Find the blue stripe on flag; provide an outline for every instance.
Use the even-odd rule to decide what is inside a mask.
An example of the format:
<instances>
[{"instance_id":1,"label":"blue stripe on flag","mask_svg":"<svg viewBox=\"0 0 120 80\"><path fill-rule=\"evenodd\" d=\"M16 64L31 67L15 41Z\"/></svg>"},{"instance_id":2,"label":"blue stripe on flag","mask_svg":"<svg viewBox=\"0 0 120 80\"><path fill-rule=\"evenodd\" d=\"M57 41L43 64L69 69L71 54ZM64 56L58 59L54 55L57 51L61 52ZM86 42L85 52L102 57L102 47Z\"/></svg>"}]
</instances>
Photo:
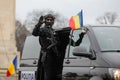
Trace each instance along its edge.
<instances>
[{"instance_id":1,"label":"blue stripe on flag","mask_svg":"<svg viewBox=\"0 0 120 80\"><path fill-rule=\"evenodd\" d=\"M16 56L13 61L14 67L16 71L17 69L17 56Z\"/></svg>"},{"instance_id":2,"label":"blue stripe on flag","mask_svg":"<svg viewBox=\"0 0 120 80\"><path fill-rule=\"evenodd\" d=\"M81 9L81 12L78 13L80 24L81 27L83 27L83 14Z\"/></svg>"}]
</instances>

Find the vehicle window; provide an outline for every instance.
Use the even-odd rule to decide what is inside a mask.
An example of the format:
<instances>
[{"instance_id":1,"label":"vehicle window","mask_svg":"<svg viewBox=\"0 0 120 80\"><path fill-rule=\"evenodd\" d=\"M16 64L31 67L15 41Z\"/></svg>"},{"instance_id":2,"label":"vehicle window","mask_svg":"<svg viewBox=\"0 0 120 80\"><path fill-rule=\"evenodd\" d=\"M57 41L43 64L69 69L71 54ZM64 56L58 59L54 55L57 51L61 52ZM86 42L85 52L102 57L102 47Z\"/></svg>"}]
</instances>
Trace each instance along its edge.
<instances>
[{"instance_id":1,"label":"vehicle window","mask_svg":"<svg viewBox=\"0 0 120 80\"><path fill-rule=\"evenodd\" d=\"M36 58L39 58L40 50L39 40L38 37L30 36L28 36L25 41L25 42L22 54L22 59Z\"/></svg>"},{"instance_id":2,"label":"vehicle window","mask_svg":"<svg viewBox=\"0 0 120 80\"><path fill-rule=\"evenodd\" d=\"M119 39L120 33L120 28L116 27L93 27L93 30L99 45L100 45L101 51L115 50L120 50L120 37Z\"/></svg>"},{"instance_id":3,"label":"vehicle window","mask_svg":"<svg viewBox=\"0 0 120 80\"><path fill-rule=\"evenodd\" d=\"M90 41L87 34L85 34L80 45L79 46L85 47L87 50L88 53L90 49ZM75 41L77 41L79 37L79 34L81 34L82 30L76 30L73 32L73 37L71 38ZM75 47L71 46L70 47L70 57L76 57L74 56L73 56L72 52ZM77 45L76 47L78 47Z\"/></svg>"}]
</instances>

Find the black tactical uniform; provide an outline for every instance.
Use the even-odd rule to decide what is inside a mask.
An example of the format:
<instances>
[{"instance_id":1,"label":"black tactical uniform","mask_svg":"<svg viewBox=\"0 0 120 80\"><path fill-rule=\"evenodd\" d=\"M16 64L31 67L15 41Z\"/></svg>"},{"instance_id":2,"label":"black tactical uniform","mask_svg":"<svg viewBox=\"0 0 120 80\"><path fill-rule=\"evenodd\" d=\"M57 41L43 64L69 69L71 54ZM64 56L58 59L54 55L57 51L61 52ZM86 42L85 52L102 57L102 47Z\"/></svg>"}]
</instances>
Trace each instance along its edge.
<instances>
[{"instance_id":1,"label":"black tactical uniform","mask_svg":"<svg viewBox=\"0 0 120 80\"><path fill-rule=\"evenodd\" d=\"M44 80L44 79L47 80L61 80L62 76L61 74L62 72L62 67L65 51L67 45L69 41L69 33L70 29L67 33L67 34L61 31L54 31L54 29L52 29L52 26L54 22L50 23L48 21L48 24L45 20L44 24L45 22L45 26L43 28L39 26L43 25L42 24L43 19L42 18L44 17L41 17L38 24L35 27L32 34L35 36L39 36L39 40L41 47L40 57L38 63L37 76L37 80L41 80L39 79ZM54 17L50 14L49 14L45 16L45 19L50 18L52 18L54 21ZM62 36L63 35L65 36Z\"/></svg>"},{"instance_id":2,"label":"black tactical uniform","mask_svg":"<svg viewBox=\"0 0 120 80\"><path fill-rule=\"evenodd\" d=\"M41 47L40 56L38 61L37 76L37 80L62 80L62 76L63 62L65 54L66 48L69 42L69 38L70 28L65 28L62 30L54 31L56 30L52 29L52 25L55 23L53 22L49 23L48 21L48 23L43 21L43 17L41 17L38 24L35 27L32 34L35 36L39 36L39 40ZM50 18L52 18L54 22L54 19L54 17L50 14L49 14L45 16L45 19ZM82 39L80 39L76 42L76 45L79 45L80 44ZM45 23L45 26L43 27L39 27L43 24L41 23ZM72 39L71 44L75 43L74 42ZM83 34L81 34L81 38L83 37Z\"/></svg>"}]
</instances>

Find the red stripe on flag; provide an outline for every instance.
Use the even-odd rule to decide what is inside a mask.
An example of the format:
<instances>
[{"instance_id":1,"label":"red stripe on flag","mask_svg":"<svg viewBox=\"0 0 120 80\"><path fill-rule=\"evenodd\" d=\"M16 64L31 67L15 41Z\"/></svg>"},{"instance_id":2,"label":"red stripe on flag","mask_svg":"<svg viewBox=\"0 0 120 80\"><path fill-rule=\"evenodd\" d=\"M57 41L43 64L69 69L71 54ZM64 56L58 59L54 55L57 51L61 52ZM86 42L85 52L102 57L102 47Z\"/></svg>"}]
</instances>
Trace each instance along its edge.
<instances>
[{"instance_id":1,"label":"red stripe on flag","mask_svg":"<svg viewBox=\"0 0 120 80\"><path fill-rule=\"evenodd\" d=\"M70 18L69 25L73 31L75 28L75 24L73 16Z\"/></svg>"},{"instance_id":2,"label":"red stripe on flag","mask_svg":"<svg viewBox=\"0 0 120 80\"><path fill-rule=\"evenodd\" d=\"M17 56L16 56L13 61L12 64L11 62L7 70L6 75L8 77L16 73L17 67Z\"/></svg>"},{"instance_id":3,"label":"red stripe on flag","mask_svg":"<svg viewBox=\"0 0 120 80\"><path fill-rule=\"evenodd\" d=\"M71 17L69 21L69 26L70 26L72 30L78 29L82 27L83 27L83 18L82 11L77 14Z\"/></svg>"},{"instance_id":4,"label":"red stripe on flag","mask_svg":"<svg viewBox=\"0 0 120 80\"><path fill-rule=\"evenodd\" d=\"M6 77L7 76L8 77L12 75L10 73L8 69L7 71Z\"/></svg>"}]
</instances>

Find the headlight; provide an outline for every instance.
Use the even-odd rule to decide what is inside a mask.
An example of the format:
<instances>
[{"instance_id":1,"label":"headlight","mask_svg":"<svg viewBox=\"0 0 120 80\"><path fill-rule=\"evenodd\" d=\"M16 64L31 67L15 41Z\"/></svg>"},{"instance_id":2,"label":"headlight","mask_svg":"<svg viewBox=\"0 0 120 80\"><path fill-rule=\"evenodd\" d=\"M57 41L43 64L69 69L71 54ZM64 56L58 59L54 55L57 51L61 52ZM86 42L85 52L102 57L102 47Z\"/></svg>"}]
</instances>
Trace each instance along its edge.
<instances>
[{"instance_id":1,"label":"headlight","mask_svg":"<svg viewBox=\"0 0 120 80\"><path fill-rule=\"evenodd\" d=\"M120 80L120 69L115 70L113 71L114 73L114 79L116 80Z\"/></svg>"},{"instance_id":2,"label":"headlight","mask_svg":"<svg viewBox=\"0 0 120 80\"><path fill-rule=\"evenodd\" d=\"M111 74L112 77L113 75L114 80L120 80L120 69L119 69L111 68L113 69L109 69L109 70Z\"/></svg>"}]
</instances>

